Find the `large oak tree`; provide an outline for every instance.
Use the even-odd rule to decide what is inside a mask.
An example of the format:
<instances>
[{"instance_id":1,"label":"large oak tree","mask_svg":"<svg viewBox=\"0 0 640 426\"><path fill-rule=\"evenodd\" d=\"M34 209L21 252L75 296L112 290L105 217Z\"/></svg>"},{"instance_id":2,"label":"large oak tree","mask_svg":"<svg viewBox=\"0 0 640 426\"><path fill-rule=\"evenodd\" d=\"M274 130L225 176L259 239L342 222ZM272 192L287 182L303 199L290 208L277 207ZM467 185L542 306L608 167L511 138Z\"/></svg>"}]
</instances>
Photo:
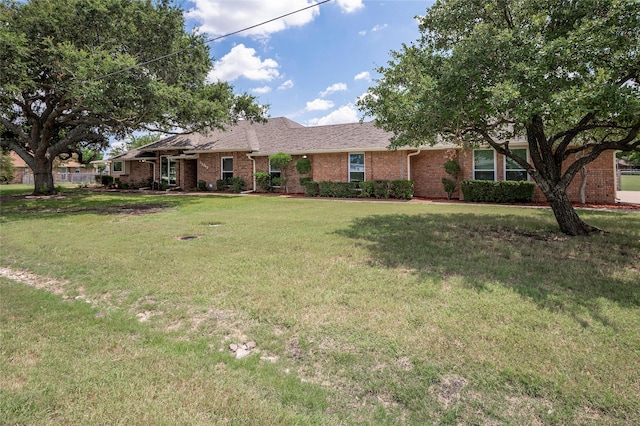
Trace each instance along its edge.
<instances>
[{"instance_id":1,"label":"large oak tree","mask_svg":"<svg viewBox=\"0 0 640 426\"><path fill-rule=\"evenodd\" d=\"M360 108L375 119L379 126L394 133L392 146L432 144L440 137L464 146L488 145L520 164L535 181L549 202L562 232L572 235L585 235L597 230L579 219L567 195L567 188L576 174L606 150L640 151L640 2L634 0L453 0L436 2L420 20L421 39L392 53L388 66L379 68L382 77L359 102ZM508 141L517 137L526 137L530 155L529 162L512 153Z\"/></svg>"},{"instance_id":2,"label":"large oak tree","mask_svg":"<svg viewBox=\"0 0 640 426\"><path fill-rule=\"evenodd\" d=\"M185 32L183 11L164 0L32 0L25 2L0 0L0 147L7 147L17 153L34 172L35 193L46 194L54 192L52 165L55 158L76 154L84 162L82 152L98 151L106 146L110 137L122 138L136 131L185 132L223 127L239 118L262 120L266 112L251 96L234 94L231 86L223 82L207 83L206 76L212 65L208 47L203 36Z\"/></svg>"}]
</instances>

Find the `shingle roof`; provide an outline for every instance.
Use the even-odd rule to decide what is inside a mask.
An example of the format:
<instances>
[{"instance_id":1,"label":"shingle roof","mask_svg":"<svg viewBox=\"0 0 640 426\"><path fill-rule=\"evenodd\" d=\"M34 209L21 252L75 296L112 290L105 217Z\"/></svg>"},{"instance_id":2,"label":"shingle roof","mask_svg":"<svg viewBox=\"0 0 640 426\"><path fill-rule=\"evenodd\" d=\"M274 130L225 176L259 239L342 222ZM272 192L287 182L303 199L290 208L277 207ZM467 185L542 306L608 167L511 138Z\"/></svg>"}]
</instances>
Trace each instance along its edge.
<instances>
[{"instance_id":1,"label":"shingle roof","mask_svg":"<svg viewBox=\"0 0 640 426\"><path fill-rule=\"evenodd\" d=\"M124 159L133 159L142 152L150 152L170 150L182 150L185 154L212 152L250 152L258 156L284 152L291 154L305 154L331 152L386 150L389 145L392 134L376 127L373 122L355 123L307 127L283 117L270 118L266 123L252 123L248 121L241 121L225 130L215 130L208 133L196 133L171 136L115 158ZM400 149L416 149L409 146Z\"/></svg>"}]
</instances>

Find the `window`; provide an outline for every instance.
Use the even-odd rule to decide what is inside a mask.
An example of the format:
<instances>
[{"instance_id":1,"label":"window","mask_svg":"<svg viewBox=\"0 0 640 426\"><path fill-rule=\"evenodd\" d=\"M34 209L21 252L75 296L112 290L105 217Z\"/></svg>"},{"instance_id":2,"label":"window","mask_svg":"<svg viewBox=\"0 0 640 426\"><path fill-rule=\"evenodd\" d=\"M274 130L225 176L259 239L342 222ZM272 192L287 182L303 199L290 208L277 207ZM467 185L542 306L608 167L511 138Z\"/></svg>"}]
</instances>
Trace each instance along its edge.
<instances>
[{"instance_id":1,"label":"window","mask_svg":"<svg viewBox=\"0 0 640 426\"><path fill-rule=\"evenodd\" d=\"M364 153L356 153L352 154L349 154L349 182L360 182L365 181L365 157Z\"/></svg>"},{"instance_id":2,"label":"window","mask_svg":"<svg viewBox=\"0 0 640 426\"><path fill-rule=\"evenodd\" d=\"M124 169L124 162L122 161L117 161L113 162L113 172L118 173L122 173Z\"/></svg>"},{"instance_id":3,"label":"window","mask_svg":"<svg viewBox=\"0 0 640 426\"><path fill-rule=\"evenodd\" d=\"M271 164L271 162L269 159L269 173L271 178L280 178L281 176L281 170L279 169L273 168Z\"/></svg>"},{"instance_id":4,"label":"window","mask_svg":"<svg viewBox=\"0 0 640 426\"><path fill-rule=\"evenodd\" d=\"M233 158L231 157L224 157L221 159L222 163L222 167L221 178L224 180L229 179L233 177Z\"/></svg>"},{"instance_id":5,"label":"window","mask_svg":"<svg viewBox=\"0 0 640 426\"><path fill-rule=\"evenodd\" d=\"M168 156L161 156L161 181L169 185L176 185L176 163L171 161Z\"/></svg>"},{"instance_id":6,"label":"window","mask_svg":"<svg viewBox=\"0 0 640 426\"><path fill-rule=\"evenodd\" d=\"M495 165L494 150L488 149L490 150L474 150L474 180L495 180Z\"/></svg>"},{"instance_id":7,"label":"window","mask_svg":"<svg viewBox=\"0 0 640 426\"><path fill-rule=\"evenodd\" d=\"M517 162L510 158L505 157L505 180L510 180L521 181L528 180L528 175L526 171ZM526 147L521 149L511 149L512 153L523 159L527 162L527 151Z\"/></svg>"}]
</instances>

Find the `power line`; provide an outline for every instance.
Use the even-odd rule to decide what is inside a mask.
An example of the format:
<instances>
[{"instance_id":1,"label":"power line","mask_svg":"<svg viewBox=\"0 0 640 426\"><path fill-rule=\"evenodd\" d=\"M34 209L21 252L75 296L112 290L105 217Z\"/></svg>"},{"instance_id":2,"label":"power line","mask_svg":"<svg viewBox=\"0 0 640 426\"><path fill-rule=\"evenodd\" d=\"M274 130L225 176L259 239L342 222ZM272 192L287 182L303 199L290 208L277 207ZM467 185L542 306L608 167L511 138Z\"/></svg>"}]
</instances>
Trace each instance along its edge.
<instances>
[{"instance_id":1,"label":"power line","mask_svg":"<svg viewBox=\"0 0 640 426\"><path fill-rule=\"evenodd\" d=\"M244 32L264 25L275 21L301 12L313 8L318 7L323 4L327 3L332 0L322 0L322 1L294 11L279 16L245 28L233 32L207 39L203 42L207 44L224 38ZM120 74L124 72L168 58L179 54L189 49L191 47L187 47L165 55L128 67L95 78L87 81L90 82L97 81L109 77Z\"/></svg>"}]
</instances>

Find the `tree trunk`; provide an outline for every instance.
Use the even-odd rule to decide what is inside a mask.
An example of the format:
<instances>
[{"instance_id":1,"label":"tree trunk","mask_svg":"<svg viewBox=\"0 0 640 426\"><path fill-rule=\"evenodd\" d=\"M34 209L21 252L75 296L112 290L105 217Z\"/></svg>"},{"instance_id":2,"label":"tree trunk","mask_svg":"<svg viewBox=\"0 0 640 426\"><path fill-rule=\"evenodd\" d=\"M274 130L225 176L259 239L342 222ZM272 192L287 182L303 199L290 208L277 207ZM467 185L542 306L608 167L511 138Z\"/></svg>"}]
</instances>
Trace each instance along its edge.
<instances>
[{"instance_id":1,"label":"tree trunk","mask_svg":"<svg viewBox=\"0 0 640 426\"><path fill-rule=\"evenodd\" d=\"M586 167L582 167L580 171L581 175L580 190L579 192L580 196L580 200L582 204L586 204L586 192L587 174Z\"/></svg>"},{"instance_id":2,"label":"tree trunk","mask_svg":"<svg viewBox=\"0 0 640 426\"><path fill-rule=\"evenodd\" d=\"M46 157L41 159L35 159L33 172L34 174L34 190L33 195L48 195L55 194L55 189L52 170L53 168L53 162Z\"/></svg>"},{"instance_id":3,"label":"tree trunk","mask_svg":"<svg viewBox=\"0 0 640 426\"><path fill-rule=\"evenodd\" d=\"M587 224L581 220L572 205L565 190L557 190L552 194L546 194L551 207L561 231L566 234L573 236L582 235L588 235L595 232L599 232L600 230Z\"/></svg>"}]
</instances>

